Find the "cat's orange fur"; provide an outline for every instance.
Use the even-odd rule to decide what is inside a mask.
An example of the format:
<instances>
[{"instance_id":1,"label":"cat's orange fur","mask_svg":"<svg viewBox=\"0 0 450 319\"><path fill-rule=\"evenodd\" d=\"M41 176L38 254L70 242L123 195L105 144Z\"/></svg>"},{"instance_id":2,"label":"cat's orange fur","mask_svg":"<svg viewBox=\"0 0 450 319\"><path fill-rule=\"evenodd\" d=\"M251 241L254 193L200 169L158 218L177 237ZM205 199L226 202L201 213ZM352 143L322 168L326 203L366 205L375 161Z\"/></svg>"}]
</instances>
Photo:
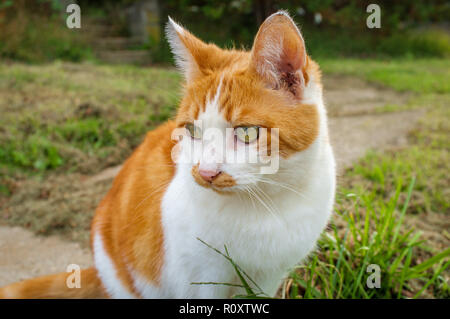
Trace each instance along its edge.
<instances>
[{"instance_id":1,"label":"cat's orange fur","mask_svg":"<svg viewBox=\"0 0 450 319\"><path fill-rule=\"evenodd\" d=\"M304 150L314 141L318 133L318 118L317 109L312 105L297 106L302 93L300 83L275 83L269 74L261 76L259 51L263 43L283 33L286 58L304 51L294 39L298 36L291 23L286 23L286 17L282 15L275 17L259 30L252 52L236 50L223 50L212 44L206 44L187 32L178 35L189 50L198 67L188 71L184 92L175 121L169 121L147 134L146 138L125 163L119 174L115 179L112 187L98 207L92 225L92 231L101 235L107 254L114 261L118 276L127 289L139 297L139 292L135 289L128 267L130 266L144 276L148 281L158 285L164 261L163 245L164 241L160 207L162 197L174 174L175 165L171 157L171 151L176 142L171 139L172 130L194 120L205 106L205 100L213 94L222 80L222 86L219 104L223 110L227 120L234 125L257 125L269 128L275 127L280 128L280 155L286 158L297 152ZM87 269L82 272L82 289L69 289L65 287L66 273L26 281L8 286L0 290L0 297L9 298L39 298L44 297L83 298L104 297L105 293L94 269ZM302 70L305 83L309 81L309 75L313 74L315 81L320 82L320 74L317 64L308 57L304 55L305 63ZM267 90L268 85L276 88L282 85L289 86L284 90ZM233 183L228 179L226 183Z\"/></svg>"},{"instance_id":2,"label":"cat's orange fur","mask_svg":"<svg viewBox=\"0 0 450 319\"><path fill-rule=\"evenodd\" d=\"M45 276L12 284L1 289L0 290L0 298L5 299L21 299L25 298L42 299L73 298L104 298L107 296L103 289L100 281L97 276L97 272L94 267L82 270L81 275L81 280L83 283L82 287L78 289L74 288L68 288L66 284L67 277L71 274L67 273L63 273Z\"/></svg>"}]
</instances>

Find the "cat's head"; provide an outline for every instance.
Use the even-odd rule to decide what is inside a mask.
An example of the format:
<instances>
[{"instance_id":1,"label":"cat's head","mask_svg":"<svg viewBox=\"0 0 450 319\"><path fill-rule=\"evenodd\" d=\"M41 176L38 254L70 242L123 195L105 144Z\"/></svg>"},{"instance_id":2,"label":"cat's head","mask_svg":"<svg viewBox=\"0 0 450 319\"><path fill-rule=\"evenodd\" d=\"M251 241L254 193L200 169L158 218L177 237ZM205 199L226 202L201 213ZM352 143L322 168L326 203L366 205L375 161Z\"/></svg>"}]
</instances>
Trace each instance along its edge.
<instances>
[{"instance_id":1,"label":"cat's head","mask_svg":"<svg viewBox=\"0 0 450 319\"><path fill-rule=\"evenodd\" d=\"M286 12L280 11L267 18L258 31L251 51L235 50L224 50L213 44L206 44L169 18L167 26L167 34L177 65L184 76L184 90L176 120L180 140L174 153L176 161L184 164L182 169L189 169L197 184L217 190L245 189L260 182L269 183L281 174L290 174L287 167L296 168L289 165L297 155L308 149L318 137L320 124L319 113L314 97L321 99L320 73L317 64L307 55L303 38L298 28Z\"/></svg>"}]
</instances>

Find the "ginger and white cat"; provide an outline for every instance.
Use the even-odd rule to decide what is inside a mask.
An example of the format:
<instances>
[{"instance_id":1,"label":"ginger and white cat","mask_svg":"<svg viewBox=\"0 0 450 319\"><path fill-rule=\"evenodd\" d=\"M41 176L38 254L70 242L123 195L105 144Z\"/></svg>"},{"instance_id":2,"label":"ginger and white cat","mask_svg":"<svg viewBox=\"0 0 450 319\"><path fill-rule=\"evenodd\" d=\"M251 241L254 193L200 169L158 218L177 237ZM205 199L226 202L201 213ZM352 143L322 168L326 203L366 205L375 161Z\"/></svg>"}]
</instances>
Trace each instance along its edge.
<instances>
[{"instance_id":1,"label":"ginger and white cat","mask_svg":"<svg viewBox=\"0 0 450 319\"><path fill-rule=\"evenodd\" d=\"M167 25L167 34L178 66L184 74L184 93L176 118L149 132L143 142L125 163L109 192L99 205L91 228L95 267L81 271L81 289L66 288L66 273L24 281L0 289L0 296L7 298L34 298L57 297L89 298L100 297L123 298L226 298L243 291L238 287L223 285L197 285L193 282L240 283L233 267L225 258L198 240L222 250L226 246L231 257L258 285L267 294L273 296L287 272L312 251L332 212L335 188L335 163L328 136L326 112L323 102L319 67L306 53L304 41L298 28L286 12L280 11L267 18L258 31L251 51L223 50L212 44L206 44L170 19ZM216 139L205 140L203 133L212 128L227 136L223 142L225 151L237 155L249 149L264 152L259 133L263 128L268 129L269 140L278 140L279 169L271 174L261 174L261 163L234 163L225 158ZM190 154L192 144L207 143L207 152ZM173 132L182 129L182 136L176 139ZM270 129L276 128L279 134L271 136ZM224 133L228 129L234 132L231 136Z\"/></svg>"}]
</instances>

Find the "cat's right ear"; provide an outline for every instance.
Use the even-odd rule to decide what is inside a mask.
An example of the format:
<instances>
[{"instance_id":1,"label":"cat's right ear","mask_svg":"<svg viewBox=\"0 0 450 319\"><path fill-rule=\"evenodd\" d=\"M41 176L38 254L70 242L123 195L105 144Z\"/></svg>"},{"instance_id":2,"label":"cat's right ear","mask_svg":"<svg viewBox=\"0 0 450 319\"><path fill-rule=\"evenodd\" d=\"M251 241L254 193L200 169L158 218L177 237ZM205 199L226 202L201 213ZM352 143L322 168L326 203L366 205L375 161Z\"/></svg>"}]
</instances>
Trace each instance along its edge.
<instances>
[{"instance_id":1,"label":"cat's right ear","mask_svg":"<svg viewBox=\"0 0 450 319\"><path fill-rule=\"evenodd\" d=\"M166 35L172 51L174 55L176 65L182 73L187 81L193 80L193 79L201 74L201 65L203 57L208 51L208 45L193 35L170 18L168 17L169 20L166 25Z\"/></svg>"},{"instance_id":2,"label":"cat's right ear","mask_svg":"<svg viewBox=\"0 0 450 319\"><path fill-rule=\"evenodd\" d=\"M289 91L296 96L300 96L307 80L307 75L305 69L307 65L307 56L303 38L299 30L294 22L287 12L280 11L268 17L261 26L255 38L251 54L250 69L255 72L266 81L269 86L276 89L283 88Z\"/></svg>"}]
</instances>

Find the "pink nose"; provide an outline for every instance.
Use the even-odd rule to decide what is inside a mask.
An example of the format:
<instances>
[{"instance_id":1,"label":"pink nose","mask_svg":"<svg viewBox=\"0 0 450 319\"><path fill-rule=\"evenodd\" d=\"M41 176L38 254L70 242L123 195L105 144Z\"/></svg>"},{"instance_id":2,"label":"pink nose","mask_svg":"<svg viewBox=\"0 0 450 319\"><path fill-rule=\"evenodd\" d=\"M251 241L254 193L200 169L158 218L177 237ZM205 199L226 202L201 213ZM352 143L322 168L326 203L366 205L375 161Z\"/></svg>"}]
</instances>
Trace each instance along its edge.
<instances>
[{"instance_id":1,"label":"pink nose","mask_svg":"<svg viewBox=\"0 0 450 319\"><path fill-rule=\"evenodd\" d=\"M208 182L212 182L217 176L221 174L221 171L213 170L201 170L200 168L199 172L200 176L206 181Z\"/></svg>"}]
</instances>

